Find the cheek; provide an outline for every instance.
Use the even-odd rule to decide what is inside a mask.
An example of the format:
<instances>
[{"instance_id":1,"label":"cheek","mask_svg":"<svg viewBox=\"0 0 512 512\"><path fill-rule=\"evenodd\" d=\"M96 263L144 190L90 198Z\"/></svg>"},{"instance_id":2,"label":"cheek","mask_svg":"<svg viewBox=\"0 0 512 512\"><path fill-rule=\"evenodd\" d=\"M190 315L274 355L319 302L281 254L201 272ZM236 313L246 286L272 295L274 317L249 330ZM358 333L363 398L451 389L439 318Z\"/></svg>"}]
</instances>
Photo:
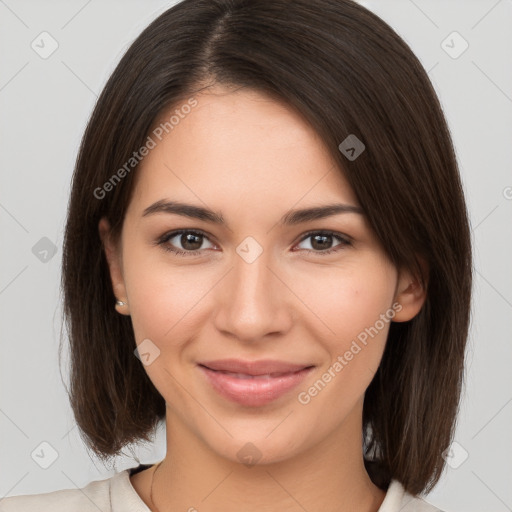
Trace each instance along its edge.
<instances>
[{"instance_id":1,"label":"cheek","mask_svg":"<svg viewBox=\"0 0 512 512\"><path fill-rule=\"evenodd\" d=\"M323 276L319 272L309 283L308 303L323 321L315 324L319 327L311 334L321 343L329 356L322 368L321 380L311 393L320 392L324 385L329 389L317 403L328 401L342 414L345 406L352 405L365 391L378 368L385 346L391 318L393 318L392 303L396 277L393 270L380 260L372 257L362 258L352 265L347 264L336 272L331 269Z\"/></svg>"},{"instance_id":2,"label":"cheek","mask_svg":"<svg viewBox=\"0 0 512 512\"><path fill-rule=\"evenodd\" d=\"M395 276L392 269L379 260L373 257L362 257L356 262L346 262L342 268L327 268L316 271L314 275L303 281L301 294L306 298L305 302L315 314L324 333L323 339L328 340L329 344L343 348L346 341L356 337L366 329L372 327L390 307L393 298L395 283Z\"/></svg>"},{"instance_id":3,"label":"cheek","mask_svg":"<svg viewBox=\"0 0 512 512\"><path fill-rule=\"evenodd\" d=\"M344 289L339 292L336 300L338 305L329 306L331 329L337 334L330 335L328 350L331 357L330 366L330 375L334 374L338 377L331 379L337 383L332 387L340 390L339 396L352 396L354 400L363 394L378 368L384 350L393 313L391 307L395 284L393 270L377 263L373 266L363 266L346 278ZM337 402L336 395L331 398Z\"/></svg>"},{"instance_id":4,"label":"cheek","mask_svg":"<svg viewBox=\"0 0 512 512\"><path fill-rule=\"evenodd\" d=\"M215 280L211 284L206 273L201 271L201 277L197 277L199 270L195 271L193 266L189 267L166 264L165 256L155 254L156 250L133 250L124 261L126 287L129 300L131 317L137 342L145 338L154 339L157 344L176 344L184 338L183 333L191 334L194 325L199 325L197 316L201 310L201 301L211 289Z\"/></svg>"}]
</instances>

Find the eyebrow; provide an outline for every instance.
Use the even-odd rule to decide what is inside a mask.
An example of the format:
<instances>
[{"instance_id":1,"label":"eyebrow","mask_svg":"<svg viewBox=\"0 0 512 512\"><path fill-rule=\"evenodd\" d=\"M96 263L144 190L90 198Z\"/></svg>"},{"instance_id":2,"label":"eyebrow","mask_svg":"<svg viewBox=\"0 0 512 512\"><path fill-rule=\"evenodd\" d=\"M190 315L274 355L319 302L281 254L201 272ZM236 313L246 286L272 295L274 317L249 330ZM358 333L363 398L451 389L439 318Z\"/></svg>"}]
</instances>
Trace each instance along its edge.
<instances>
[{"instance_id":1,"label":"eyebrow","mask_svg":"<svg viewBox=\"0 0 512 512\"><path fill-rule=\"evenodd\" d=\"M144 217L159 213L175 214L201 220L223 226L228 225L222 215L214 211L198 206L177 201L159 200L145 209L142 215ZM354 213L364 215L363 209L357 206L337 203L302 209L290 210L279 220L279 225L291 226L310 221L321 219L335 215L347 213Z\"/></svg>"}]
</instances>

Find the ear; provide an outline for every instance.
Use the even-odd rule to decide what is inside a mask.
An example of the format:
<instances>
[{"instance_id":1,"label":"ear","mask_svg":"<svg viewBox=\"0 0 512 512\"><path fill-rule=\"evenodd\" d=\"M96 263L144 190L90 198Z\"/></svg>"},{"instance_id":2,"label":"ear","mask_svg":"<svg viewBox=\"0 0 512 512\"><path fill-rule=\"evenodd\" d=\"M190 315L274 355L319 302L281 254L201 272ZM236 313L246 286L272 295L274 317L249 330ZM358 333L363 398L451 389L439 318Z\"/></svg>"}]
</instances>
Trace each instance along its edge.
<instances>
[{"instance_id":1,"label":"ear","mask_svg":"<svg viewBox=\"0 0 512 512\"><path fill-rule=\"evenodd\" d=\"M125 315L129 315L129 308L125 285L122 270L122 259L120 250L117 244L114 243L111 236L111 228L107 219L104 216L99 222L99 234L102 242L109 268L113 292L117 299L126 303L126 305L121 305L115 304L115 307L118 312Z\"/></svg>"},{"instance_id":2,"label":"ear","mask_svg":"<svg viewBox=\"0 0 512 512\"><path fill-rule=\"evenodd\" d=\"M424 283L422 286L420 276L412 274L410 271L403 270L399 271L397 284L394 301L401 305L401 309L397 309L393 321L398 322L403 322L408 321L415 317L421 309L427 297L428 277L428 266L423 258L418 258L424 278Z\"/></svg>"}]
</instances>

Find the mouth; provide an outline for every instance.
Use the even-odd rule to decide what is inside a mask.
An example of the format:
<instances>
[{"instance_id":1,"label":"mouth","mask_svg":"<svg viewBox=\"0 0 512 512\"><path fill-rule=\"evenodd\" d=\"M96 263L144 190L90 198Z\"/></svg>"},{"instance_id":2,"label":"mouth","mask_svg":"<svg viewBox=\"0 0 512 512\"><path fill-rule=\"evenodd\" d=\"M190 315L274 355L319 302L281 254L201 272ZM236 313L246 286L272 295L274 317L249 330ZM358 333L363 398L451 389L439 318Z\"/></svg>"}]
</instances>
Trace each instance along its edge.
<instances>
[{"instance_id":1,"label":"mouth","mask_svg":"<svg viewBox=\"0 0 512 512\"><path fill-rule=\"evenodd\" d=\"M233 360L224 360L205 364L198 364L198 368L206 378L206 382L222 397L240 405L255 407L262 406L276 400L289 392L303 381L313 371L314 365L301 365L272 361L251 362L247 363Z\"/></svg>"},{"instance_id":2,"label":"mouth","mask_svg":"<svg viewBox=\"0 0 512 512\"><path fill-rule=\"evenodd\" d=\"M268 374L255 375L231 372L219 370L212 370L211 368L205 367L210 370L219 373L241 379L266 379L285 376L295 372L268 373Z\"/></svg>"}]
</instances>

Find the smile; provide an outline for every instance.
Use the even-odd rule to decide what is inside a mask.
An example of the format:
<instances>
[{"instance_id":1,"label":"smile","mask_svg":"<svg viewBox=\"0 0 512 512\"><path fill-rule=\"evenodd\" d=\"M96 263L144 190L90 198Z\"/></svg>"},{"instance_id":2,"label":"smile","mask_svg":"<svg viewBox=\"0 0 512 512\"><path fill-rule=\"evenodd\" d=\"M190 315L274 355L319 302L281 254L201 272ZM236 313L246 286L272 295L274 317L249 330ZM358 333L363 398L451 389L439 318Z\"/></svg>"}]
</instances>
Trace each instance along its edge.
<instances>
[{"instance_id":1,"label":"smile","mask_svg":"<svg viewBox=\"0 0 512 512\"><path fill-rule=\"evenodd\" d=\"M254 407L261 406L276 400L297 386L307 377L314 367L310 366L293 372L276 372L258 375L254 375L220 370L214 370L202 365L197 366L206 378L207 383L220 395L229 400L237 403L241 405Z\"/></svg>"}]
</instances>

